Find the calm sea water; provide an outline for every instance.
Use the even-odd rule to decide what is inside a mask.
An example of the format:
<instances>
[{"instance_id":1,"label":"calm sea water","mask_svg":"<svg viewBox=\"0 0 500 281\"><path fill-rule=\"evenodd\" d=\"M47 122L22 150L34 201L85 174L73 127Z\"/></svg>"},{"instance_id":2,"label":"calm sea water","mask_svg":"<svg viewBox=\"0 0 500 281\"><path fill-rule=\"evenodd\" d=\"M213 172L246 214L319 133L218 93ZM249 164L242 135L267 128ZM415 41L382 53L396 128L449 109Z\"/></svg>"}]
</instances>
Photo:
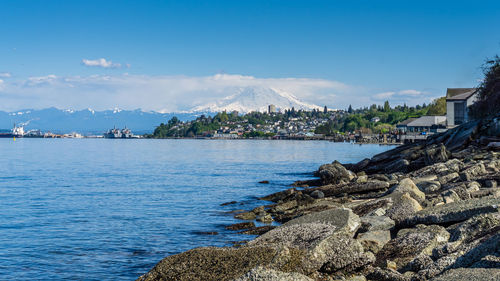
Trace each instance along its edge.
<instances>
[{"instance_id":1,"label":"calm sea water","mask_svg":"<svg viewBox=\"0 0 500 281\"><path fill-rule=\"evenodd\" d=\"M260 203L254 198L284 189L295 180L304 179L320 165L337 159L342 162L353 162L387 150L390 146L344 144L316 141L133 140L78 139L0 139L0 275L2 280L133 280L144 273L165 256L200 246L224 246L233 241L253 238L225 231L223 226L238 222L226 212L236 209L249 209ZM217 231L220 235L199 235L198 231ZM220 203L236 200L239 204L221 207ZM269 180L271 184L257 184L261 180Z\"/></svg>"}]
</instances>

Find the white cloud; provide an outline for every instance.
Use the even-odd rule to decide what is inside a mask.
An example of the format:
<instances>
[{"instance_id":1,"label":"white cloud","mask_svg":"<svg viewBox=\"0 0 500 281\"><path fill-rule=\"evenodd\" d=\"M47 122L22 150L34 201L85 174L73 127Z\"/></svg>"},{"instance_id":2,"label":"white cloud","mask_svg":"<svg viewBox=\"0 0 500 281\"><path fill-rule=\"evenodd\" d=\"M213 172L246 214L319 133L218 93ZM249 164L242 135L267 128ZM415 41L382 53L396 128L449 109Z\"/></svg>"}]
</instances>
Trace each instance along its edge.
<instances>
[{"instance_id":1,"label":"white cloud","mask_svg":"<svg viewBox=\"0 0 500 281\"><path fill-rule=\"evenodd\" d=\"M348 85L341 82L324 79L298 78L260 78L252 76L221 74L209 76L156 76L124 74L120 75L58 76L52 74L45 76L28 78L21 80L8 79L1 84L0 91L0 110L17 110L25 108L33 108L37 109L50 107L79 109L92 108L96 110L112 109L116 107L124 109L135 109L140 108L147 111L174 112L187 110L197 106L213 102L235 93L240 89L246 87L266 87L278 89L292 94L302 101L322 106L326 105L330 108L347 108L350 103L354 107L364 106L389 100L391 104L403 103L412 104L427 102L431 95L426 92L418 95L413 90L387 91L376 94L364 87Z\"/></svg>"},{"instance_id":2,"label":"white cloud","mask_svg":"<svg viewBox=\"0 0 500 281\"><path fill-rule=\"evenodd\" d=\"M101 75L60 77L55 75L50 75L6 82L0 90L0 110L15 110L25 108L43 108L50 107L82 109L89 107L99 110L116 108L152 110L163 112L171 112L187 110L193 107L215 101L235 93L238 89L246 87L272 87L291 93L301 100L306 102L326 105L331 108L338 108L337 99L348 92L352 92L354 88L340 82L322 79L296 78L259 78L251 76L220 74L209 76L192 77L188 76L154 76L126 74L122 75Z\"/></svg>"},{"instance_id":3,"label":"white cloud","mask_svg":"<svg viewBox=\"0 0 500 281\"><path fill-rule=\"evenodd\" d=\"M397 93L392 91L390 92L385 92L373 95L375 96L373 97L377 100L381 100L388 99Z\"/></svg>"},{"instance_id":4,"label":"white cloud","mask_svg":"<svg viewBox=\"0 0 500 281\"><path fill-rule=\"evenodd\" d=\"M85 66L89 66L107 68L120 68L122 65L119 63L114 63L110 60L106 60L105 58L101 58L95 60L83 59L82 62ZM127 67L130 67L129 63L128 65L127 63Z\"/></svg>"},{"instance_id":5,"label":"white cloud","mask_svg":"<svg viewBox=\"0 0 500 281\"><path fill-rule=\"evenodd\" d=\"M11 73L7 72L0 72L0 77L5 78L9 78L11 77Z\"/></svg>"},{"instance_id":6,"label":"white cloud","mask_svg":"<svg viewBox=\"0 0 500 281\"><path fill-rule=\"evenodd\" d=\"M399 91L399 95L410 96L419 96L425 94L424 92L416 90L410 89L409 90L405 90Z\"/></svg>"},{"instance_id":7,"label":"white cloud","mask_svg":"<svg viewBox=\"0 0 500 281\"><path fill-rule=\"evenodd\" d=\"M409 105L413 105L427 103L440 96L428 91L421 91L413 89L404 89L406 90L389 91L376 94L371 97L374 102L382 102L389 99L391 105L407 103Z\"/></svg>"}]
</instances>

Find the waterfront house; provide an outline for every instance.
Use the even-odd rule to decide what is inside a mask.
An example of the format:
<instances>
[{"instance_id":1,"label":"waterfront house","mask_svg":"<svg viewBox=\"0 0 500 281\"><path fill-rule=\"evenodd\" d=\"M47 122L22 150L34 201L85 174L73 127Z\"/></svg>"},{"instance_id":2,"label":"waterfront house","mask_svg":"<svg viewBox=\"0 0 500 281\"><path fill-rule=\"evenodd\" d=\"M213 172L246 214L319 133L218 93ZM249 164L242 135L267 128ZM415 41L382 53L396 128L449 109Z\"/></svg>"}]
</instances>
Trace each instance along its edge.
<instances>
[{"instance_id":1,"label":"waterfront house","mask_svg":"<svg viewBox=\"0 0 500 281\"><path fill-rule=\"evenodd\" d=\"M396 129L400 132L405 133L408 131L407 125L411 122L412 122L418 118L409 118L401 122L396 125Z\"/></svg>"},{"instance_id":2,"label":"waterfront house","mask_svg":"<svg viewBox=\"0 0 500 281\"><path fill-rule=\"evenodd\" d=\"M447 127L451 128L464 123L468 122L470 118L469 113L469 106L473 104L478 98L478 93L476 88L448 88L446 98L447 116L446 114L447 122Z\"/></svg>"},{"instance_id":3,"label":"waterfront house","mask_svg":"<svg viewBox=\"0 0 500 281\"><path fill-rule=\"evenodd\" d=\"M421 117L416 119L406 124L407 130L409 132L439 132L443 131L446 127L446 116L423 116Z\"/></svg>"}]
</instances>

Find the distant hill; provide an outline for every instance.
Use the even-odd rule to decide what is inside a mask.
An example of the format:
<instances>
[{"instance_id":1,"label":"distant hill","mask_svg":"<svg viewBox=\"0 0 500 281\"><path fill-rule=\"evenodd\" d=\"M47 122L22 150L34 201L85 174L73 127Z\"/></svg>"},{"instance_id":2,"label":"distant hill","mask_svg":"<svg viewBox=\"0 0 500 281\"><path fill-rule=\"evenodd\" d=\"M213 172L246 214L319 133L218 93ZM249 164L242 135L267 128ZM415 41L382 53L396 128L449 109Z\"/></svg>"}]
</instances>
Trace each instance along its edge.
<instances>
[{"instance_id":1,"label":"distant hill","mask_svg":"<svg viewBox=\"0 0 500 281\"><path fill-rule=\"evenodd\" d=\"M190 120L194 119L202 113L169 113L147 112L139 110L121 110L117 109L113 110L97 111L90 109L80 110L76 111L72 110L63 110L55 108L48 108L39 110L21 110L14 112L8 112L0 111L0 129L11 129L14 123L24 125L25 130L35 129L39 129L43 131L50 131L54 133L62 133L77 132L85 134L100 134L115 126L118 128L128 127L136 134L152 133L156 126L161 123L165 123L175 115L181 120Z\"/></svg>"}]
</instances>

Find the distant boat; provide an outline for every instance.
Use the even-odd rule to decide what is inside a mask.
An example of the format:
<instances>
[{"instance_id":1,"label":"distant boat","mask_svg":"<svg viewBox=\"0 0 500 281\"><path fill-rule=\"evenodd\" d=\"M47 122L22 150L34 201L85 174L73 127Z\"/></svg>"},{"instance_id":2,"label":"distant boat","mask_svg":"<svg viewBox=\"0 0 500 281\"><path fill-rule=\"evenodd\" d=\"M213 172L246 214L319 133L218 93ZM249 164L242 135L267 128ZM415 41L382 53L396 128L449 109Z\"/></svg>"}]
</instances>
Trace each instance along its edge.
<instances>
[{"instance_id":1,"label":"distant boat","mask_svg":"<svg viewBox=\"0 0 500 281\"><path fill-rule=\"evenodd\" d=\"M131 131L131 130L125 127L125 128L120 130L120 129L115 127L115 128L108 130L104 135L103 134L104 138L117 139L122 139L135 138L135 137Z\"/></svg>"},{"instance_id":2,"label":"distant boat","mask_svg":"<svg viewBox=\"0 0 500 281\"><path fill-rule=\"evenodd\" d=\"M14 128L9 131L5 132L0 132L0 138L16 138L14 137L20 138L24 136L24 128L21 126L17 127L15 123L14 125Z\"/></svg>"}]
</instances>

